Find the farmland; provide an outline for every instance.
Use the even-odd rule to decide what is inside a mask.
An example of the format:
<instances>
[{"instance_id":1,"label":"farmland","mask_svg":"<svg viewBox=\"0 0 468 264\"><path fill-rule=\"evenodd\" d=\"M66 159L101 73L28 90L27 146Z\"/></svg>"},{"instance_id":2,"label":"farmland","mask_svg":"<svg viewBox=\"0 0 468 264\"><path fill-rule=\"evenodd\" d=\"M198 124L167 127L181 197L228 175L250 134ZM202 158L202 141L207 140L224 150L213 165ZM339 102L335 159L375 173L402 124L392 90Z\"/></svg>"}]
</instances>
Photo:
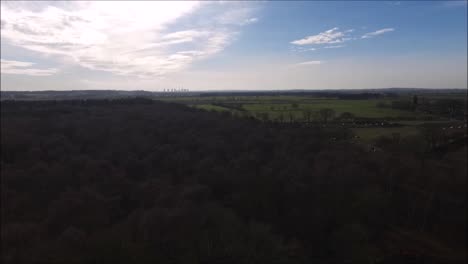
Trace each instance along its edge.
<instances>
[{"instance_id":1,"label":"farmland","mask_svg":"<svg viewBox=\"0 0 468 264\"><path fill-rule=\"evenodd\" d=\"M305 95L257 95L227 96L223 95L213 96L172 96L160 98L161 100L181 103L194 108L218 112L229 112L234 116L258 119L265 122L290 123L323 123L322 109L333 109L327 125L340 125L349 127L358 138L365 142L371 142L382 136L390 136L397 133L403 136L418 136L422 127L428 124L437 125L443 128L453 126L463 128L464 124L449 115L432 111L427 111L425 106L434 102L452 100L466 106L466 99L463 93L453 94L425 94L419 96L420 103L416 108L411 106L414 95L410 94L401 95L397 97L383 96L367 99L345 99ZM408 103L408 108L396 107L397 103Z\"/></svg>"},{"instance_id":2,"label":"farmland","mask_svg":"<svg viewBox=\"0 0 468 264\"><path fill-rule=\"evenodd\" d=\"M348 128L359 142L372 143L381 137L390 137L397 135L402 137L419 135L423 127L427 126L438 127L442 130L447 129L446 133L459 134L465 130L466 110L466 90L397 89L369 90L306 91L272 91L230 92L226 91L214 92L182 92L112 91L76 91L64 93L51 91L37 92L2 92L1 100L31 100L112 99L134 97L142 97L185 105L192 108L212 112L222 112L224 116L229 115L239 118L247 118L269 123L314 125L323 126L339 126ZM325 122L324 109L329 109Z\"/></svg>"}]
</instances>

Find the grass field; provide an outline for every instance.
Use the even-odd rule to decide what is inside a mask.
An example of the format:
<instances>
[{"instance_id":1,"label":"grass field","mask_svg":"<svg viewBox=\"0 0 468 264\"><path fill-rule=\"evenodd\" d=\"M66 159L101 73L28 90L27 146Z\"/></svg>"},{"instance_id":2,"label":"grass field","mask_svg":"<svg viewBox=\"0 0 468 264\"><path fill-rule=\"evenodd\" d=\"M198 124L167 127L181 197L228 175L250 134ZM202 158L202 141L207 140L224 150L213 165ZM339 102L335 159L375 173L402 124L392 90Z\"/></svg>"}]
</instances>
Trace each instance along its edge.
<instances>
[{"instance_id":1,"label":"grass field","mask_svg":"<svg viewBox=\"0 0 468 264\"><path fill-rule=\"evenodd\" d=\"M402 111L389 108L382 108L375 106L380 102L388 102L384 100L347 100L325 99L312 99L305 102L297 103L297 107L291 106L296 102L275 104L268 103L252 104L247 104L243 107L248 111L253 112L269 112L273 114L280 112L290 111L299 112L302 116L302 112L308 110L313 112L317 112L321 109L326 108L330 108L334 110L337 116L344 112L349 112L358 117L369 118L401 117L409 117L413 118L418 117L425 117L418 113L406 111Z\"/></svg>"},{"instance_id":2,"label":"grass field","mask_svg":"<svg viewBox=\"0 0 468 264\"><path fill-rule=\"evenodd\" d=\"M234 110L228 108L229 105L242 106L240 107L254 117L259 113L267 113L271 120L277 119L281 115L286 116L293 115L295 120L300 120L304 118L304 111L311 111L313 115L317 115L320 110L324 108L330 108L334 110L337 117L344 112L349 112L353 114L357 117L366 118L386 118L417 119L423 120L428 118L429 116L417 112L397 110L389 107L383 108L376 105L382 103L391 104L391 99L349 100L311 97L307 96L241 96L237 97L231 96L219 96L217 97L170 97L160 99L186 104L198 108L209 110L221 111ZM219 104L222 103L227 107L222 107L214 104Z\"/></svg>"},{"instance_id":3,"label":"grass field","mask_svg":"<svg viewBox=\"0 0 468 264\"><path fill-rule=\"evenodd\" d=\"M442 124L446 124L449 120L443 117L424 113L417 111L409 111L394 109L391 107L378 107L378 104L382 104L391 105L392 101L399 100L411 100L410 96L396 99L392 98L353 100L349 99L326 98L310 96L255 96L202 96L180 97L164 97L159 100L175 102L185 104L192 107L209 111L230 112L237 115L250 116L263 120L281 121L288 122L292 119L296 122L302 122L307 120L308 113L310 113L310 120L316 121L321 119L319 112L321 109L328 108L333 109L335 113L334 117L339 117L343 112L348 112L354 115L356 119L365 118L379 121L390 121L402 125L397 127L358 127L352 128L353 132L364 142L371 142L382 136L387 136L391 137L393 133L399 133L402 137L406 136L417 135L420 131L419 126L427 123ZM426 97L424 99L456 98L452 95L437 94Z\"/></svg>"},{"instance_id":4,"label":"grass field","mask_svg":"<svg viewBox=\"0 0 468 264\"><path fill-rule=\"evenodd\" d=\"M230 109L228 108L223 107L215 105L209 104L199 104L197 105L189 105L192 107L209 111L217 111L221 112L226 111L230 111Z\"/></svg>"},{"instance_id":5,"label":"grass field","mask_svg":"<svg viewBox=\"0 0 468 264\"><path fill-rule=\"evenodd\" d=\"M356 136L359 136L360 139L365 142L371 142L378 138L383 136L390 137L395 133L399 133L402 137L418 135L420 132L417 126L403 126L401 127L396 127L382 128L378 127L374 128L354 128L352 129Z\"/></svg>"}]
</instances>

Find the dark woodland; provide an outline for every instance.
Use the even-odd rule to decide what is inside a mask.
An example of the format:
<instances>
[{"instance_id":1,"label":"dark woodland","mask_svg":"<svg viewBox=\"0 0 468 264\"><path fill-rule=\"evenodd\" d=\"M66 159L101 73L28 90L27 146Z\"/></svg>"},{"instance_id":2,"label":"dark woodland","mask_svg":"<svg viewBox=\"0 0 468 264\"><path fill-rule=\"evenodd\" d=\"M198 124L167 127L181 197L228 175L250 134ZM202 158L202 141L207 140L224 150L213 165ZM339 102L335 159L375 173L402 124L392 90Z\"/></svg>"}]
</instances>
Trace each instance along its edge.
<instances>
[{"instance_id":1,"label":"dark woodland","mask_svg":"<svg viewBox=\"0 0 468 264\"><path fill-rule=\"evenodd\" d=\"M262 122L254 118L234 116L228 113L206 111L178 104L139 98L133 99L46 101L1 101L1 263L198 263L202 264L269 263L466 263L466 196L467 150L465 140L444 145L438 129L426 128L423 137L387 137L378 141L378 151L372 151L351 143L353 132L345 128L293 123Z\"/></svg>"}]
</instances>

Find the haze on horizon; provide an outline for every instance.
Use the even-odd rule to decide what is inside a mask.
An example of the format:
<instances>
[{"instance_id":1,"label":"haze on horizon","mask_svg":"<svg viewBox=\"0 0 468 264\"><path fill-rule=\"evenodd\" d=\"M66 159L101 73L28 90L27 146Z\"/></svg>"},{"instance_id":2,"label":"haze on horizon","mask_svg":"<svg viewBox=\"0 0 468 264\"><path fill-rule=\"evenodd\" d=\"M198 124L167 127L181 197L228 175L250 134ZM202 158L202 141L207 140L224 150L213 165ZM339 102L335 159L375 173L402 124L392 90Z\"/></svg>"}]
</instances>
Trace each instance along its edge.
<instances>
[{"instance_id":1,"label":"haze on horizon","mask_svg":"<svg viewBox=\"0 0 468 264\"><path fill-rule=\"evenodd\" d=\"M1 1L1 90L47 90L112 89L160 91L164 89L181 87L193 90L265 90L288 89L347 89L404 87L427 88L467 88L467 1L409 1L323 2L317 1L303 2L197 1L183 2L148 1L144 2L74 1L61 2Z\"/></svg>"}]
</instances>

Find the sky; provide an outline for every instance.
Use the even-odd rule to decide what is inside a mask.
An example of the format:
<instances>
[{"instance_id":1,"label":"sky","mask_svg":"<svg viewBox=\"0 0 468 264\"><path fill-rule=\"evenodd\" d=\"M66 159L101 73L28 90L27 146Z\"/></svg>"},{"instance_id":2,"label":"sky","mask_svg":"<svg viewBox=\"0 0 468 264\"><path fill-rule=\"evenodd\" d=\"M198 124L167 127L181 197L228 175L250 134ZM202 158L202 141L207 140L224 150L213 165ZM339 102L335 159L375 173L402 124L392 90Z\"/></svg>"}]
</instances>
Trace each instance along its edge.
<instances>
[{"instance_id":1,"label":"sky","mask_svg":"<svg viewBox=\"0 0 468 264\"><path fill-rule=\"evenodd\" d=\"M274 90L297 89L355 89L400 87L423 88L467 88L467 1L461 1L271 1L186 1L145 1L141 2L111 1L42 1L5 1L1 0L1 90L107 90L112 89L161 91L165 89L182 88L192 90Z\"/></svg>"}]
</instances>

